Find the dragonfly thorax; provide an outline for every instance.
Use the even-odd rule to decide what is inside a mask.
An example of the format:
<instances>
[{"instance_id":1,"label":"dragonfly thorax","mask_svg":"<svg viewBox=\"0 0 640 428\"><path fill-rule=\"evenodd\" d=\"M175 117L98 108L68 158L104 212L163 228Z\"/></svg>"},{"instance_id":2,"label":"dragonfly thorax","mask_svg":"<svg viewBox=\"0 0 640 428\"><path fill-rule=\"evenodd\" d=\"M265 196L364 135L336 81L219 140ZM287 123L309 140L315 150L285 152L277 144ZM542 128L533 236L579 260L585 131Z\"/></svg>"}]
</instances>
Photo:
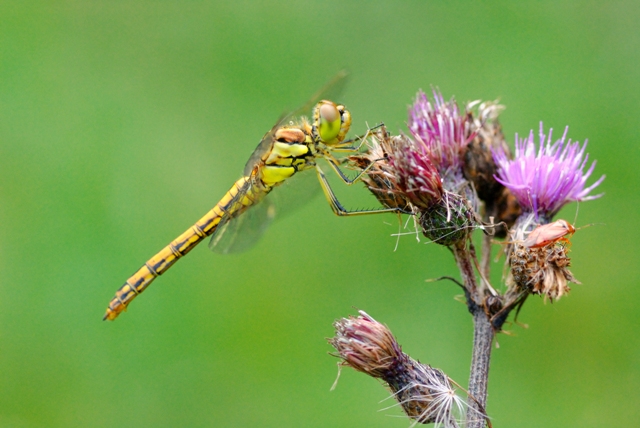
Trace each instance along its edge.
<instances>
[{"instance_id":1,"label":"dragonfly thorax","mask_svg":"<svg viewBox=\"0 0 640 428\"><path fill-rule=\"evenodd\" d=\"M300 126L294 125L283 126L275 131L273 144L270 151L266 155L264 159L264 165L256 168L256 172L259 176L260 180L268 187L276 186L292 176L297 172L315 166L315 159L317 155L317 149L309 125L304 123Z\"/></svg>"}]
</instances>

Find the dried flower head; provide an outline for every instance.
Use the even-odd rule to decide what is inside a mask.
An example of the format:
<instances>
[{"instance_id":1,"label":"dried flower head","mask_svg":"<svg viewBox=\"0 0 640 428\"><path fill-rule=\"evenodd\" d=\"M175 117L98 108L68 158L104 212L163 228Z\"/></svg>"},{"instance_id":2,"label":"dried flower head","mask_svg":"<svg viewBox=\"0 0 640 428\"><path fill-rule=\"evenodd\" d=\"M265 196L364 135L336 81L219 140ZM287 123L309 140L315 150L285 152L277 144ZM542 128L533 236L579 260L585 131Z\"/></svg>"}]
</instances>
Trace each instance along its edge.
<instances>
[{"instance_id":1,"label":"dried flower head","mask_svg":"<svg viewBox=\"0 0 640 428\"><path fill-rule=\"evenodd\" d=\"M487 213L490 215L494 215L496 224L503 224L507 226L505 227L501 225L494 228L494 236L498 238L502 238L506 237L508 230L513 227L517 220L522 215L522 209L516 198L507 187L503 187L498 197L494 202L493 211Z\"/></svg>"},{"instance_id":2,"label":"dried flower head","mask_svg":"<svg viewBox=\"0 0 640 428\"><path fill-rule=\"evenodd\" d=\"M427 155L425 146L403 135L397 136L390 136L385 127L381 125L371 137L367 152L350 157L352 164L361 169L368 168L367 173L363 180L368 187L381 203L388 207L398 207L408 212L418 211L430 208L442 198L443 192L441 178Z\"/></svg>"},{"instance_id":3,"label":"dried flower head","mask_svg":"<svg viewBox=\"0 0 640 428\"><path fill-rule=\"evenodd\" d=\"M502 150L510 160L512 158L498 119L499 113L505 108L495 102L475 102L468 105L467 110L472 128L473 139L466 147L463 157L463 172L466 179L473 184L478 196L484 203L485 218L494 217L494 236L502 238L506 236L507 230L513 226L515 221L522 211L517 201L508 189L495 179L498 169L493 157L493 151Z\"/></svg>"},{"instance_id":4,"label":"dried flower head","mask_svg":"<svg viewBox=\"0 0 640 428\"><path fill-rule=\"evenodd\" d=\"M515 244L510 254L509 261L511 268L511 274L507 280L507 286L534 294L542 295L553 301L558 299L570 291L569 282L579 283L569 270L570 260L567 254L570 248L563 242L554 242L543 247L527 247L521 244Z\"/></svg>"},{"instance_id":5,"label":"dried flower head","mask_svg":"<svg viewBox=\"0 0 640 428\"><path fill-rule=\"evenodd\" d=\"M498 118L499 113L504 107L494 102L486 102L478 105L478 112L473 116L470 104L467 109L472 129L473 138L467 145L463 154L463 172L466 179L473 183L478 195L485 203L492 204L498 197L503 187L501 183L497 182L494 176L497 172L497 167L494 161L492 151L502 150L510 157L509 148L505 141Z\"/></svg>"},{"instance_id":6,"label":"dried flower head","mask_svg":"<svg viewBox=\"0 0 640 428\"><path fill-rule=\"evenodd\" d=\"M431 161L436 167L443 179L445 189L458 193L466 184L462 172L462 156L468 143L472 140L471 123L470 115L466 112L461 115L455 100L445 102L439 91L433 90L434 101L432 104L423 91L418 92L415 102L409 111L409 128L413 136L425 144Z\"/></svg>"},{"instance_id":7,"label":"dried flower head","mask_svg":"<svg viewBox=\"0 0 640 428\"><path fill-rule=\"evenodd\" d=\"M552 144L551 129L548 137L544 134L541 122L539 136L539 143L537 151L532 130L527 139L518 140L517 136L515 159L510 161L507 151L499 149L494 152L494 158L499 167L496 179L508 188L516 197L525 212L541 216L546 220L550 219L567 203L573 201L583 201L597 198L603 195L589 195L604 179L604 175L588 188L585 183L595 168L595 160L588 169L584 172L589 156L585 155L586 143L581 147L578 142L574 143L566 139L567 127L561 139Z\"/></svg>"},{"instance_id":8,"label":"dried flower head","mask_svg":"<svg viewBox=\"0 0 640 428\"><path fill-rule=\"evenodd\" d=\"M534 214L530 214L520 218L517 225L512 232L513 243L509 253L508 262L510 266L510 274L506 282L509 294L519 296L530 294L542 295L553 301L558 299L570 291L569 282L579 283L568 268L571 260L568 256L570 243L567 237L575 233L575 228L564 220L559 220L554 223L536 226Z\"/></svg>"},{"instance_id":9,"label":"dried flower head","mask_svg":"<svg viewBox=\"0 0 640 428\"><path fill-rule=\"evenodd\" d=\"M441 371L419 362L404 353L388 328L375 320L363 311L359 311L359 316L340 319L334 323L337 335L328 341L338 352L338 356L343 360L341 365L350 367L384 381L407 415L418 423L436 423L448 427L458 427L453 415L454 403L460 411L464 402L455 392L448 377Z\"/></svg>"}]
</instances>

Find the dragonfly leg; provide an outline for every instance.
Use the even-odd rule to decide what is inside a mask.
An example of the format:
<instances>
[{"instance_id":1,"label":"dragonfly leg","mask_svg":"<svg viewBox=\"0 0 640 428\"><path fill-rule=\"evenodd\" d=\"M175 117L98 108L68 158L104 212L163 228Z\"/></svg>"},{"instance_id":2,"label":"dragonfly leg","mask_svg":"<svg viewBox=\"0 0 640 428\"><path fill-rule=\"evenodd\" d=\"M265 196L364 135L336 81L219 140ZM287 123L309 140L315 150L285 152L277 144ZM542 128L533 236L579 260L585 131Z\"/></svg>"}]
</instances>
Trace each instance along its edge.
<instances>
[{"instance_id":1,"label":"dragonfly leg","mask_svg":"<svg viewBox=\"0 0 640 428\"><path fill-rule=\"evenodd\" d=\"M350 153L359 152L360 149L369 136L373 134L372 130L373 131L385 125L381 123L372 128L368 129L365 135L356 137L355 140L360 141L355 145L353 145L354 139L348 140L336 145L332 145L332 151L340 153Z\"/></svg>"},{"instance_id":2,"label":"dragonfly leg","mask_svg":"<svg viewBox=\"0 0 640 428\"><path fill-rule=\"evenodd\" d=\"M357 210L349 211L340 203L332 189L324 173L318 165L316 165L316 170L318 178L326 198L335 214L339 216L347 216L362 215L384 213L405 213L404 211L398 208L386 208L362 210ZM347 178L340 171L340 175L348 184L352 184L355 179L349 183ZM356 179L361 175L360 173Z\"/></svg>"},{"instance_id":3,"label":"dragonfly leg","mask_svg":"<svg viewBox=\"0 0 640 428\"><path fill-rule=\"evenodd\" d=\"M345 184L350 185L360 180L361 177L368 172L369 169L373 167L374 162L372 162L365 168L359 171L357 175L352 179L347 176L340 168L342 161L334 158L330 156L324 156L325 159L340 178Z\"/></svg>"}]
</instances>

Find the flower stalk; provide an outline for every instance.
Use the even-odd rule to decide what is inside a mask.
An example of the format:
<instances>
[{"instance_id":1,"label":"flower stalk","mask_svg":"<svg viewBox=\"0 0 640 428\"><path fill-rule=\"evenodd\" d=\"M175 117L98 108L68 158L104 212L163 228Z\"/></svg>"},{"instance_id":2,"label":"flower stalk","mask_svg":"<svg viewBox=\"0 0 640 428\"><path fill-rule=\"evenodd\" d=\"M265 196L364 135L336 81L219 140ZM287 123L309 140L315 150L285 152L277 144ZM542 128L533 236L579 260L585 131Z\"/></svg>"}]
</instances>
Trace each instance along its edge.
<instances>
[{"instance_id":1,"label":"flower stalk","mask_svg":"<svg viewBox=\"0 0 640 428\"><path fill-rule=\"evenodd\" d=\"M486 409L488 386L488 379L493 339L495 332L485 312L479 306L473 311L474 334L473 338L472 357L469 382L469 394L476 399L471 401L467 413L467 428L483 428L485 421L476 417L480 412L484 413L484 409Z\"/></svg>"}]
</instances>

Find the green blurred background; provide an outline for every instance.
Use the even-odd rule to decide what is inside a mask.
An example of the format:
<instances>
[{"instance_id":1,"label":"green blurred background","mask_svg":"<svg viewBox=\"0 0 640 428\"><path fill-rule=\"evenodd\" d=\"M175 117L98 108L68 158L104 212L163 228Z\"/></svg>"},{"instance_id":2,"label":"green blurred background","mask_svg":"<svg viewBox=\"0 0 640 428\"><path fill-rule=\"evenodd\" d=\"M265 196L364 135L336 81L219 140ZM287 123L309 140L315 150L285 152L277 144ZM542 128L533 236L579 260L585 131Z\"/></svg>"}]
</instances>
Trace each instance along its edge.
<instances>
[{"instance_id":1,"label":"green blurred background","mask_svg":"<svg viewBox=\"0 0 640 428\"><path fill-rule=\"evenodd\" d=\"M397 224L393 217L336 218L320 196L272 226L252 251L228 256L213 255L203 244L161 278L114 323L102 322L102 315L115 290L147 259L210 209L239 175L254 146L284 110L301 103L337 71L347 67L352 75L342 101L352 110L355 133L383 120L393 131L405 128L406 108L419 88L439 87L446 98L455 95L458 101L498 99L508 107L501 117L508 140L537 128L540 120L559 133L568 124L572 140L589 140L590 159L598 159L595 175L607 174L604 198L580 205L576 224L605 223L579 231L573 239L573 274L582 281L569 296L552 305L532 297L519 316L530 328L512 327L515 336L499 335L491 369L488 410L496 427L568 427L633 426L639 418L640 344L638 337L638 187L640 175L637 119L640 91L640 2L540 2L328 1L319 2L191 1L6 1L0 7L0 427L204 426L407 427L398 409L382 411L387 391L370 378L345 369L335 392L329 391L336 375L336 358L327 355L333 320L363 309L392 328L408 354L445 371L463 385L467 382L472 332L471 319L451 283L425 283L426 278L458 274L448 251L405 236L394 253ZM346 189L336 184L340 197L351 207L376 205L361 187ZM560 215L573 222L577 209L573 203ZM495 263L493 280L499 282L502 261Z\"/></svg>"}]
</instances>

